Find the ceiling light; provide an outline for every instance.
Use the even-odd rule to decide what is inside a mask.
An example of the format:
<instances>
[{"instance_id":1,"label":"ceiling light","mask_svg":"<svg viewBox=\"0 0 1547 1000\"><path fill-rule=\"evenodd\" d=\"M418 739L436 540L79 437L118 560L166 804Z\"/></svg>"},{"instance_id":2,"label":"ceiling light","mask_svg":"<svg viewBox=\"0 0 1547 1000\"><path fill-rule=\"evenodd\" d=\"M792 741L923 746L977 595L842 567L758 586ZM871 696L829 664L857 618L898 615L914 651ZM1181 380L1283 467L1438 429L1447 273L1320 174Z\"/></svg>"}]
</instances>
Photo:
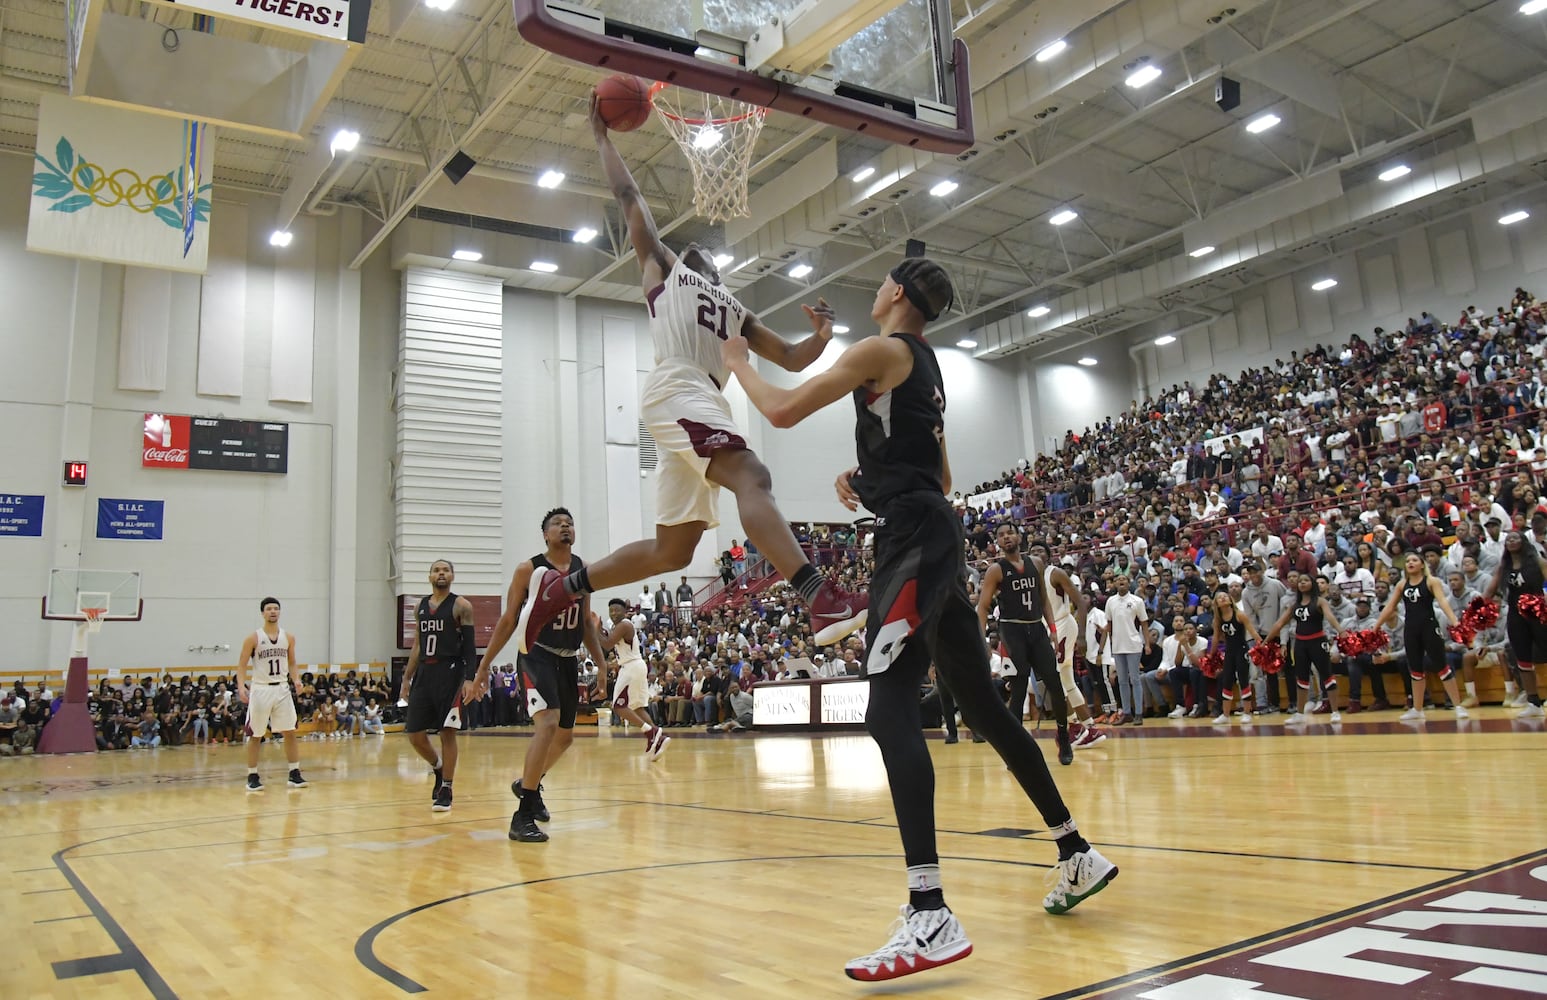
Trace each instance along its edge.
<instances>
[{"instance_id":1,"label":"ceiling light","mask_svg":"<svg viewBox=\"0 0 1547 1000\"><path fill-rule=\"evenodd\" d=\"M1378 179L1384 182L1389 182L1394 181L1411 173L1411 168L1404 164L1398 164L1382 172L1378 175Z\"/></svg>"},{"instance_id":2,"label":"ceiling light","mask_svg":"<svg viewBox=\"0 0 1547 1000\"><path fill-rule=\"evenodd\" d=\"M813 267L808 264L802 263L796 265L790 269L789 273L790 277L798 279L806 277L813 271Z\"/></svg>"},{"instance_id":3,"label":"ceiling light","mask_svg":"<svg viewBox=\"0 0 1547 1000\"><path fill-rule=\"evenodd\" d=\"M1127 86L1134 89L1138 89L1148 85L1161 77L1162 73L1159 67L1147 64L1134 71L1125 81Z\"/></svg>"},{"instance_id":4,"label":"ceiling light","mask_svg":"<svg viewBox=\"0 0 1547 1000\"><path fill-rule=\"evenodd\" d=\"M1325 291L1337 286L1338 284L1337 280L1332 278L1326 278L1317 281L1311 285L1312 291Z\"/></svg>"},{"instance_id":5,"label":"ceiling light","mask_svg":"<svg viewBox=\"0 0 1547 1000\"><path fill-rule=\"evenodd\" d=\"M850 329L847 325L835 324L832 329L833 333L838 334L846 334L850 332Z\"/></svg>"},{"instance_id":6,"label":"ceiling light","mask_svg":"<svg viewBox=\"0 0 1547 1000\"><path fill-rule=\"evenodd\" d=\"M868 179L875 174L876 170L873 166L867 166L862 168L852 175L851 180L856 183L862 182Z\"/></svg>"},{"instance_id":7,"label":"ceiling light","mask_svg":"<svg viewBox=\"0 0 1547 1000\"><path fill-rule=\"evenodd\" d=\"M1206 256L1215 252L1216 247L1210 245L1206 245L1189 252L1189 256L1195 258L1200 258Z\"/></svg>"},{"instance_id":8,"label":"ceiling light","mask_svg":"<svg viewBox=\"0 0 1547 1000\"><path fill-rule=\"evenodd\" d=\"M1521 210L1505 215L1498 220L1501 225L1512 225L1530 217L1528 212ZM1547 0L1542 1L1547 3Z\"/></svg>"},{"instance_id":9,"label":"ceiling light","mask_svg":"<svg viewBox=\"0 0 1547 1000\"><path fill-rule=\"evenodd\" d=\"M1520 7L1519 12L1525 15L1532 15L1547 10L1547 0L1529 0Z\"/></svg>"},{"instance_id":10,"label":"ceiling light","mask_svg":"<svg viewBox=\"0 0 1547 1000\"><path fill-rule=\"evenodd\" d=\"M1036 53L1035 58L1037 62L1046 62L1054 58L1066 50L1068 46L1064 39L1059 39L1047 45Z\"/></svg>"},{"instance_id":11,"label":"ceiling light","mask_svg":"<svg viewBox=\"0 0 1547 1000\"><path fill-rule=\"evenodd\" d=\"M269 244L274 247L281 248L288 247L291 243L293 239L293 234L288 231L283 231L277 230L272 232L269 238Z\"/></svg>"},{"instance_id":12,"label":"ceiling light","mask_svg":"<svg viewBox=\"0 0 1547 1000\"><path fill-rule=\"evenodd\" d=\"M588 226L583 226L575 231L571 238L575 242L584 244L592 241L599 235L597 230Z\"/></svg>"},{"instance_id":13,"label":"ceiling light","mask_svg":"<svg viewBox=\"0 0 1547 1000\"><path fill-rule=\"evenodd\" d=\"M1050 217L1048 221L1051 225L1058 226L1064 225L1078 218L1078 214L1072 210L1064 209Z\"/></svg>"},{"instance_id":14,"label":"ceiling light","mask_svg":"<svg viewBox=\"0 0 1547 1000\"><path fill-rule=\"evenodd\" d=\"M709 125L700 129L693 138L692 144L695 149L702 150L708 150L718 145L723 137L721 131L713 125Z\"/></svg>"},{"instance_id":15,"label":"ceiling light","mask_svg":"<svg viewBox=\"0 0 1547 1000\"><path fill-rule=\"evenodd\" d=\"M353 152L357 147L360 140L360 134L356 131L348 129L339 129L334 134L330 143L330 149L333 154Z\"/></svg>"},{"instance_id":16,"label":"ceiling light","mask_svg":"<svg viewBox=\"0 0 1547 1000\"><path fill-rule=\"evenodd\" d=\"M1039 318L1050 314L1051 308L1045 305L1039 305L1030 309L1027 314L1030 318Z\"/></svg>"},{"instance_id":17,"label":"ceiling light","mask_svg":"<svg viewBox=\"0 0 1547 1000\"><path fill-rule=\"evenodd\" d=\"M955 191L959 186L955 181L947 179L941 181L930 188L930 194L936 197L943 197Z\"/></svg>"},{"instance_id":18,"label":"ceiling light","mask_svg":"<svg viewBox=\"0 0 1547 1000\"><path fill-rule=\"evenodd\" d=\"M452 255L453 259L461 261L474 262L481 261L483 255L480 251L468 249L459 249L454 251Z\"/></svg>"},{"instance_id":19,"label":"ceiling light","mask_svg":"<svg viewBox=\"0 0 1547 1000\"><path fill-rule=\"evenodd\" d=\"M978 346L978 342L971 339L962 339L957 342L957 347L963 349L973 349Z\"/></svg>"},{"instance_id":20,"label":"ceiling light","mask_svg":"<svg viewBox=\"0 0 1547 1000\"><path fill-rule=\"evenodd\" d=\"M734 261L734 256L730 254L718 254L713 256L712 260L716 268L723 268L730 264Z\"/></svg>"},{"instance_id":21,"label":"ceiling light","mask_svg":"<svg viewBox=\"0 0 1547 1000\"><path fill-rule=\"evenodd\" d=\"M1097 365L1098 363L1097 359L1087 356L1079 358L1077 363L1082 366L1089 367Z\"/></svg>"},{"instance_id":22,"label":"ceiling light","mask_svg":"<svg viewBox=\"0 0 1547 1000\"><path fill-rule=\"evenodd\" d=\"M552 262L551 261L533 261L529 266L530 270L546 273L555 273L558 269L558 265Z\"/></svg>"},{"instance_id":23,"label":"ceiling light","mask_svg":"<svg viewBox=\"0 0 1547 1000\"><path fill-rule=\"evenodd\" d=\"M431 9L443 11L448 10L454 5L455 0L425 0L425 6Z\"/></svg>"},{"instance_id":24,"label":"ceiling light","mask_svg":"<svg viewBox=\"0 0 1547 1000\"><path fill-rule=\"evenodd\" d=\"M1154 344L1161 347L1169 345L1176 342L1176 337L1172 335L1166 335L1155 339Z\"/></svg>"},{"instance_id":25,"label":"ceiling light","mask_svg":"<svg viewBox=\"0 0 1547 1000\"><path fill-rule=\"evenodd\" d=\"M552 169L547 170L539 177L537 182L538 186L547 189L553 189L562 184L566 177L565 173Z\"/></svg>"},{"instance_id":26,"label":"ceiling light","mask_svg":"<svg viewBox=\"0 0 1547 1000\"><path fill-rule=\"evenodd\" d=\"M1259 134L1273 128L1281 122L1281 117L1268 112L1254 119L1246 125L1246 130L1253 134Z\"/></svg>"}]
</instances>

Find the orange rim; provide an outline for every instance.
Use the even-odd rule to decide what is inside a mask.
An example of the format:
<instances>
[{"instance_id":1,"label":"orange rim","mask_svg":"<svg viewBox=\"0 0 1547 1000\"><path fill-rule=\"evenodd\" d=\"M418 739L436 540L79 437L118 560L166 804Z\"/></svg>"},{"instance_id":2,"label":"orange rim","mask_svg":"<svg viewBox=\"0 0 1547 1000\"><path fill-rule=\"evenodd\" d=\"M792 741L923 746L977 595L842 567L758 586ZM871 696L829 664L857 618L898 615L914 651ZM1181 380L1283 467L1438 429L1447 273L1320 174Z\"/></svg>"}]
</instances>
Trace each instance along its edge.
<instances>
[{"instance_id":1,"label":"orange rim","mask_svg":"<svg viewBox=\"0 0 1547 1000\"><path fill-rule=\"evenodd\" d=\"M768 109L754 106L748 112L738 115L721 118L689 118L678 115L661 106L655 104L655 97L671 85L663 80L652 83L648 93L649 100L657 112L663 116L682 123L694 126L711 125L716 126L734 124L751 118L765 116Z\"/></svg>"}]
</instances>

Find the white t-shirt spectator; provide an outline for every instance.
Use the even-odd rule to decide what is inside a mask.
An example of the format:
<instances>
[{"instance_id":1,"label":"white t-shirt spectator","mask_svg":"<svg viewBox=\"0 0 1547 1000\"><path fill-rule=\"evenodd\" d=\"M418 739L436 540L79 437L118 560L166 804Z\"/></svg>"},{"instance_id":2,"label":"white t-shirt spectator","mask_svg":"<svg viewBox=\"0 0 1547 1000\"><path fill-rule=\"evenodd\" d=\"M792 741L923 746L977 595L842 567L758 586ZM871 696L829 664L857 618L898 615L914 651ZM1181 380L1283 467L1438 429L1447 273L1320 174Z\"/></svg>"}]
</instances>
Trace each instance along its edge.
<instances>
[{"instance_id":1,"label":"white t-shirt spectator","mask_svg":"<svg viewBox=\"0 0 1547 1000\"><path fill-rule=\"evenodd\" d=\"M1283 554L1284 550L1283 542L1279 536L1270 534L1265 537L1258 536L1254 538L1251 544L1252 555L1259 560L1265 561L1271 558L1275 558Z\"/></svg>"},{"instance_id":2,"label":"white t-shirt spectator","mask_svg":"<svg viewBox=\"0 0 1547 1000\"><path fill-rule=\"evenodd\" d=\"M1200 637L1195 636L1191 645L1183 649L1182 635L1174 634L1162 640L1162 655L1158 670L1163 673L1179 665L1198 665L1193 661L1207 651L1207 641Z\"/></svg>"},{"instance_id":3,"label":"white t-shirt spectator","mask_svg":"<svg viewBox=\"0 0 1547 1000\"><path fill-rule=\"evenodd\" d=\"M1112 595L1107 599L1105 612L1111 626L1110 648L1114 654L1139 654L1143 652L1144 640L1141 625L1149 619L1143 600L1133 593Z\"/></svg>"},{"instance_id":4,"label":"white t-shirt spectator","mask_svg":"<svg viewBox=\"0 0 1547 1000\"><path fill-rule=\"evenodd\" d=\"M1086 647L1087 655L1092 661L1107 666L1114 665L1109 638L1104 644L1101 640L1101 633L1110 622L1102 608L1091 606L1087 614L1086 637ZM1100 647L1100 657L1096 657L1098 646Z\"/></svg>"},{"instance_id":5,"label":"white t-shirt spectator","mask_svg":"<svg viewBox=\"0 0 1547 1000\"><path fill-rule=\"evenodd\" d=\"M1345 567L1340 565L1332 581L1334 586L1345 594L1351 600L1363 595L1373 598L1375 590L1375 581L1370 571L1361 567L1355 569L1354 574L1348 574Z\"/></svg>"}]
</instances>

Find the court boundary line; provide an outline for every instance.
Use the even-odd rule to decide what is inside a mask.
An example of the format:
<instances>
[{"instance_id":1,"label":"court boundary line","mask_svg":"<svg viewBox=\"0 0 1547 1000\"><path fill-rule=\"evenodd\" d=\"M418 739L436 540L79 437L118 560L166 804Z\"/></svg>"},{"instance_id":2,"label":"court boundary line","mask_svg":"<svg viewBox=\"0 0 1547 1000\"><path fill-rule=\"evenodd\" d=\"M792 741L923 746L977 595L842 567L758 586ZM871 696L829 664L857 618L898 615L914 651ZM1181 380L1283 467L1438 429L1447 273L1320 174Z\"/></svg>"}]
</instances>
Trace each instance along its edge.
<instances>
[{"instance_id":1,"label":"court boundary line","mask_svg":"<svg viewBox=\"0 0 1547 1000\"><path fill-rule=\"evenodd\" d=\"M134 971L156 1000L177 1000L177 995L124 929L76 874L64 857L67 852L100 841L90 841L61 849L53 854L51 860L119 950L118 954L57 961L50 964L57 980L64 980L97 974L108 971Z\"/></svg>"},{"instance_id":2,"label":"court boundary line","mask_svg":"<svg viewBox=\"0 0 1547 1000\"><path fill-rule=\"evenodd\" d=\"M426 993L429 988L389 966L375 955L374 944L381 933L401 921L431 908L509 889L595 877L602 877L652 871L716 865L782 861L845 860L859 859L896 861L896 853L880 854L851 854L768 856L712 859L617 868L550 876L482 888L423 903L391 915L364 931L357 939L354 950L356 959L366 970L407 993ZM1020 860L941 855L941 861L975 862L1033 868L1050 867Z\"/></svg>"},{"instance_id":3,"label":"court boundary line","mask_svg":"<svg viewBox=\"0 0 1547 1000\"><path fill-rule=\"evenodd\" d=\"M1449 887L1467 883L1504 869L1547 858L1547 848L1504 860L1344 909L1202 952L1093 984L1045 996L1040 1000L1080 1000L1131 984L1234 955L1326 925L1355 918L1362 914Z\"/></svg>"}]
</instances>

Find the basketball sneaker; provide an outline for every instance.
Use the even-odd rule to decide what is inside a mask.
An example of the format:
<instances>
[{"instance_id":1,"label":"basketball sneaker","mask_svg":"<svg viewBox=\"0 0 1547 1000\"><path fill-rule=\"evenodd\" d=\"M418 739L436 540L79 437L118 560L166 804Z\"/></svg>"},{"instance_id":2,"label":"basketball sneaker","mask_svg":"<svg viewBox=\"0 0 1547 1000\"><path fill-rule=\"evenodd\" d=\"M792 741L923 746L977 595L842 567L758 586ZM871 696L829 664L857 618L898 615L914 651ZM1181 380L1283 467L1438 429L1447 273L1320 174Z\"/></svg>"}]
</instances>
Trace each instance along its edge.
<instances>
[{"instance_id":1,"label":"basketball sneaker","mask_svg":"<svg viewBox=\"0 0 1547 1000\"><path fill-rule=\"evenodd\" d=\"M524 801L522 806L513 814L508 835L508 839L519 842L533 843L548 842L549 835L537 826L534 814L530 810Z\"/></svg>"},{"instance_id":2,"label":"basketball sneaker","mask_svg":"<svg viewBox=\"0 0 1547 1000\"><path fill-rule=\"evenodd\" d=\"M453 789L442 784L437 791L432 807L432 811L437 812L447 812L451 810L453 801Z\"/></svg>"},{"instance_id":3,"label":"basketball sneaker","mask_svg":"<svg viewBox=\"0 0 1547 1000\"><path fill-rule=\"evenodd\" d=\"M1528 702L1525 707L1513 717L1521 720L1537 719L1542 719L1547 713L1541 705L1533 705Z\"/></svg>"},{"instance_id":4,"label":"basketball sneaker","mask_svg":"<svg viewBox=\"0 0 1547 1000\"><path fill-rule=\"evenodd\" d=\"M666 735L663 727L658 727L653 731L648 748L648 760L654 761L660 758L671 741L671 737Z\"/></svg>"},{"instance_id":5,"label":"basketball sneaker","mask_svg":"<svg viewBox=\"0 0 1547 1000\"><path fill-rule=\"evenodd\" d=\"M260 777L256 774L251 773L247 776L246 791L250 793L260 792L264 791L264 787Z\"/></svg>"},{"instance_id":6,"label":"basketball sneaker","mask_svg":"<svg viewBox=\"0 0 1547 1000\"><path fill-rule=\"evenodd\" d=\"M1073 745L1076 749L1088 747L1104 742L1107 738L1106 734L1100 731L1092 724L1085 724L1078 738L1073 741Z\"/></svg>"},{"instance_id":7,"label":"basketball sneaker","mask_svg":"<svg viewBox=\"0 0 1547 1000\"><path fill-rule=\"evenodd\" d=\"M1077 853L1059 863L1050 876L1057 872L1057 883L1044 899L1044 909L1053 915L1067 913L1085 899L1101 890L1118 875L1118 868L1091 846L1086 851Z\"/></svg>"},{"instance_id":8,"label":"basketball sneaker","mask_svg":"<svg viewBox=\"0 0 1547 1000\"><path fill-rule=\"evenodd\" d=\"M443 769L435 766L432 770L433 782L431 799L433 804L437 799L443 785Z\"/></svg>"},{"instance_id":9,"label":"basketball sneaker","mask_svg":"<svg viewBox=\"0 0 1547 1000\"><path fill-rule=\"evenodd\" d=\"M308 783L301 774L299 768L292 768L289 772L286 784L290 788L303 788L308 787Z\"/></svg>"},{"instance_id":10,"label":"basketball sneaker","mask_svg":"<svg viewBox=\"0 0 1547 1000\"><path fill-rule=\"evenodd\" d=\"M832 645L865 626L868 618L868 594L856 594L843 590L824 580L815 596L809 603L809 614L815 634L815 643L819 646Z\"/></svg>"},{"instance_id":11,"label":"basketball sneaker","mask_svg":"<svg viewBox=\"0 0 1547 1000\"><path fill-rule=\"evenodd\" d=\"M534 818L539 822L549 822L552 818L541 796L543 785L540 782L536 790L530 796ZM522 798L522 780L518 778L512 782L511 789L512 793L520 799Z\"/></svg>"},{"instance_id":12,"label":"basketball sneaker","mask_svg":"<svg viewBox=\"0 0 1547 1000\"><path fill-rule=\"evenodd\" d=\"M959 960L971 954L972 946L958 920L948 908L917 910L905 903L893 925L888 942L872 953L849 961L845 967L845 974L852 979L867 982L884 981L927 970Z\"/></svg>"},{"instance_id":13,"label":"basketball sneaker","mask_svg":"<svg viewBox=\"0 0 1547 1000\"><path fill-rule=\"evenodd\" d=\"M519 614L516 629L519 653L527 654L535 644L537 635L562 612L577 601L580 595L567 592L563 585L564 575L549 567L544 572L539 580L529 581L527 597Z\"/></svg>"},{"instance_id":14,"label":"basketball sneaker","mask_svg":"<svg viewBox=\"0 0 1547 1000\"><path fill-rule=\"evenodd\" d=\"M1074 752L1071 737L1067 728L1061 726L1054 736L1058 751L1058 760L1061 765L1068 766L1074 762Z\"/></svg>"}]
</instances>

